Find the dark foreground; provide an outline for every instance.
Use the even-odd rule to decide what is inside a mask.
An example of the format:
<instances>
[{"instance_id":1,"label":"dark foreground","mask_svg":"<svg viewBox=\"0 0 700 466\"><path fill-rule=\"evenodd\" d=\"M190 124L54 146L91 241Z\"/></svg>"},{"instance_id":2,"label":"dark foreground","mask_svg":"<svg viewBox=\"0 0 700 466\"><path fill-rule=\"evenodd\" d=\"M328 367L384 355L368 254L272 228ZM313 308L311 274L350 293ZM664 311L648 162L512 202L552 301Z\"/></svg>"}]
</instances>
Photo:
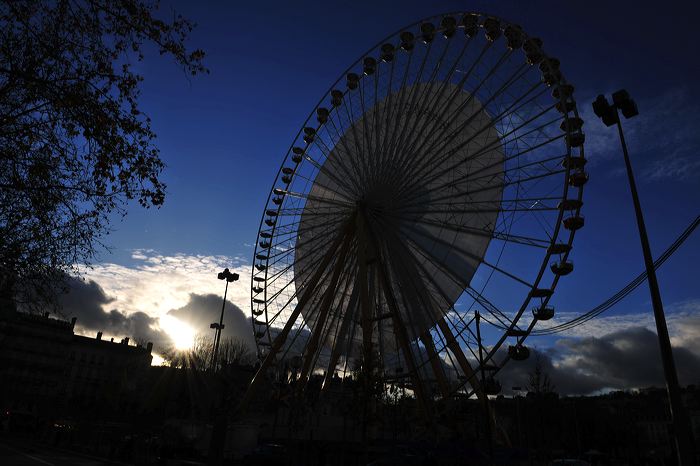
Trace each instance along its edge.
<instances>
[{"instance_id":1,"label":"dark foreground","mask_svg":"<svg viewBox=\"0 0 700 466\"><path fill-rule=\"evenodd\" d=\"M20 439L12 438L13 439L4 438L0 440L0 464L8 466L76 466L111 465L123 465L124 463L109 461L85 455L81 455L65 450L52 448L48 446L35 443Z\"/></svg>"}]
</instances>

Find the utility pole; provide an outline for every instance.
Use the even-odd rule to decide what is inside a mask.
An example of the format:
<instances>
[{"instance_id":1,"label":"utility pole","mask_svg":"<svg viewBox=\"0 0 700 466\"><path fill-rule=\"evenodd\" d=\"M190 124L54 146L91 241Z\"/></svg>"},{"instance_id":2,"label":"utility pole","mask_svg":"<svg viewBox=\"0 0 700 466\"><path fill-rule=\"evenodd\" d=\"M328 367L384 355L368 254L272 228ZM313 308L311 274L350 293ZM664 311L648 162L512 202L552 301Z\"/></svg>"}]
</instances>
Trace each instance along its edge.
<instances>
[{"instance_id":1,"label":"utility pole","mask_svg":"<svg viewBox=\"0 0 700 466\"><path fill-rule=\"evenodd\" d=\"M682 402L681 394L661 297L639 198L626 143L618 111L618 109L627 120L639 114L636 104L626 90L620 90L612 94L612 106L603 95L599 95L593 105L594 112L603 122L607 126L617 125L635 212L648 279L662 361L668 393L678 460L680 466L690 466L695 464L695 458L692 433L689 418Z\"/></svg>"}]
</instances>

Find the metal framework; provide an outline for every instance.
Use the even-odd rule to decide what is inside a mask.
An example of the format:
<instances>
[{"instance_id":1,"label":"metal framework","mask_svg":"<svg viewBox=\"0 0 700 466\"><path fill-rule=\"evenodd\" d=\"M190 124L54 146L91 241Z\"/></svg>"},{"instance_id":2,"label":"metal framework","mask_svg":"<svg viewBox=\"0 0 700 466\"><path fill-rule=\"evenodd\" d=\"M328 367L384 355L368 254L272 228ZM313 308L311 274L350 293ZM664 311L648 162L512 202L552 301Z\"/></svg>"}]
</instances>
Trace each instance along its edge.
<instances>
[{"instance_id":1,"label":"metal framework","mask_svg":"<svg viewBox=\"0 0 700 466\"><path fill-rule=\"evenodd\" d=\"M252 319L261 366L243 402L244 407L256 393L264 377L281 377L281 362L300 355L303 359L295 390L302 393L312 377L322 378L325 390L334 374L344 380L359 369L384 383L409 387L429 420L435 400L460 394L485 398L501 389L494 376L509 359L522 360L530 353L523 343L537 322L554 314L550 301L559 278L574 270L569 257L576 231L585 223L580 213L586 180L582 125L573 96L573 87L564 80L557 59L545 55L539 38L528 36L520 27L488 15L461 12L426 18L382 40L353 63L322 97L295 138L277 174L261 220L255 252L251 288Z\"/></svg>"}]
</instances>

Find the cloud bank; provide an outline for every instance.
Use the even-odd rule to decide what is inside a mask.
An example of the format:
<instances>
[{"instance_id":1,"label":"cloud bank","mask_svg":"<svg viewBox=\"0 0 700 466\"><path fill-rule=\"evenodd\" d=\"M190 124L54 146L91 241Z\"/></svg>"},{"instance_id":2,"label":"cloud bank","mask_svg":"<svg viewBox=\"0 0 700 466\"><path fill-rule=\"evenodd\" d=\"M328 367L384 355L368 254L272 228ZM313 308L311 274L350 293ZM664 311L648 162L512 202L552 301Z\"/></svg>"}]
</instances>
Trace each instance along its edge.
<instances>
[{"instance_id":1,"label":"cloud bank","mask_svg":"<svg viewBox=\"0 0 700 466\"><path fill-rule=\"evenodd\" d=\"M131 266L108 263L101 263L86 271L85 280L73 277L69 278L68 285L69 292L60 297L61 313L66 318L77 317L77 332L92 336L98 331L102 331L105 338L114 337L118 338L127 337L139 342L153 342L156 353L164 354L170 351L174 343L161 321L163 316L171 316L192 327L196 334L210 334L209 324L219 320L224 285L216 276L225 266L240 274L241 280L229 285L225 319L224 337L233 336L240 338L254 349L254 342L248 315L241 310L242 306L249 307L249 287L250 273L243 259L238 257L177 254L170 257L148 250L138 250L131 255L135 263Z\"/></svg>"},{"instance_id":2,"label":"cloud bank","mask_svg":"<svg viewBox=\"0 0 700 466\"><path fill-rule=\"evenodd\" d=\"M661 363L657 335L645 327L632 327L599 337L569 338L560 338L552 347L535 349L539 353L543 371L548 373L559 394L590 394L608 390L620 390L653 386L662 387L666 385ZM684 385L693 384L700 384L700 356L683 346L674 346L673 350L680 383ZM526 387L529 374L533 371L536 358L532 357L523 362L510 361L498 375L505 393L511 393L514 386Z\"/></svg>"},{"instance_id":3,"label":"cloud bank","mask_svg":"<svg viewBox=\"0 0 700 466\"><path fill-rule=\"evenodd\" d=\"M129 337L142 342L153 341L157 353L164 354L174 343L161 326L161 317L172 317L192 327L196 333L214 336L209 324L219 321L224 283L216 279L216 273L227 266L241 275L241 279L229 286L224 335L240 338L254 350L254 344L248 311L250 271L246 261L239 257L188 255L182 254L167 256L150 251L136 251L133 255L134 265L98 264L87 275L87 281L71 279L71 291L62 298L64 317L78 317L78 330L89 335L102 330L106 336ZM613 389L636 388L653 385L663 386L664 382L652 312L602 316L557 337L539 337L529 339L527 344L541 353L544 366L561 394L587 394ZM700 298L667 305L667 319L681 384L700 383ZM532 358L524 362L511 361L499 375L505 394L514 386L524 386L535 362ZM573 318L575 313L558 313L557 319Z\"/></svg>"}]
</instances>

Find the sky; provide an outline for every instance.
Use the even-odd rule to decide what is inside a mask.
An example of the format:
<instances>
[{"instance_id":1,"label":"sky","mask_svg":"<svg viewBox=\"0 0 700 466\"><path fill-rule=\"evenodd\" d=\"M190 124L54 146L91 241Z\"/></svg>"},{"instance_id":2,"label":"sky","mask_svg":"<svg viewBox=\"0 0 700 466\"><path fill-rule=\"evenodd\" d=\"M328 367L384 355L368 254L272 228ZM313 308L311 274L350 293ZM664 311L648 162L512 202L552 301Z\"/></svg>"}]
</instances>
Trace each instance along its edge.
<instances>
[{"instance_id":1,"label":"sky","mask_svg":"<svg viewBox=\"0 0 700 466\"><path fill-rule=\"evenodd\" d=\"M424 17L447 12L475 11L489 13L520 24L527 33L541 37L548 54L559 58L564 76L576 87L575 96L585 124L589 179L584 196L585 228L575 236L574 273L560 282L554 300L561 318L585 312L609 297L644 269L627 180L616 134L596 119L589 108L596 95L626 88L637 101L641 115L624 123L654 256L659 255L698 214L700 197L700 133L696 129L700 107L700 64L695 22L698 6L688 1L684 8L661 8L648 2L458 1L405 2L359 0L351 2L163 2L164 12L174 9L197 23L189 44L205 50L210 75L188 78L173 64L153 54L136 67L144 76L140 106L151 118L166 169L163 177L169 187L164 207L145 211L134 204L125 218L115 218L108 241L110 250L102 253L65 301L64 314L77 314L85 334L103 330L118 336L167 341L177 319L200 331L217 319L224 285L215 276L225 266L236 270L243 278L229 288L228 334L251 339L244 315L248 317L250 265L261 215L274 177L293 138L322 95L348 65L379 40ZM528 340L545 355L562 388L576 375L587 391L661 384L661 366L646 367L656 348L648 289L644 285L605 315L567 334ZM700 367L700 287L695 269L700 260L700 237L697 233L657 272L674 343L682 354L682 383L700 383L691 369Z\"/></svg>"}]
</instances>

